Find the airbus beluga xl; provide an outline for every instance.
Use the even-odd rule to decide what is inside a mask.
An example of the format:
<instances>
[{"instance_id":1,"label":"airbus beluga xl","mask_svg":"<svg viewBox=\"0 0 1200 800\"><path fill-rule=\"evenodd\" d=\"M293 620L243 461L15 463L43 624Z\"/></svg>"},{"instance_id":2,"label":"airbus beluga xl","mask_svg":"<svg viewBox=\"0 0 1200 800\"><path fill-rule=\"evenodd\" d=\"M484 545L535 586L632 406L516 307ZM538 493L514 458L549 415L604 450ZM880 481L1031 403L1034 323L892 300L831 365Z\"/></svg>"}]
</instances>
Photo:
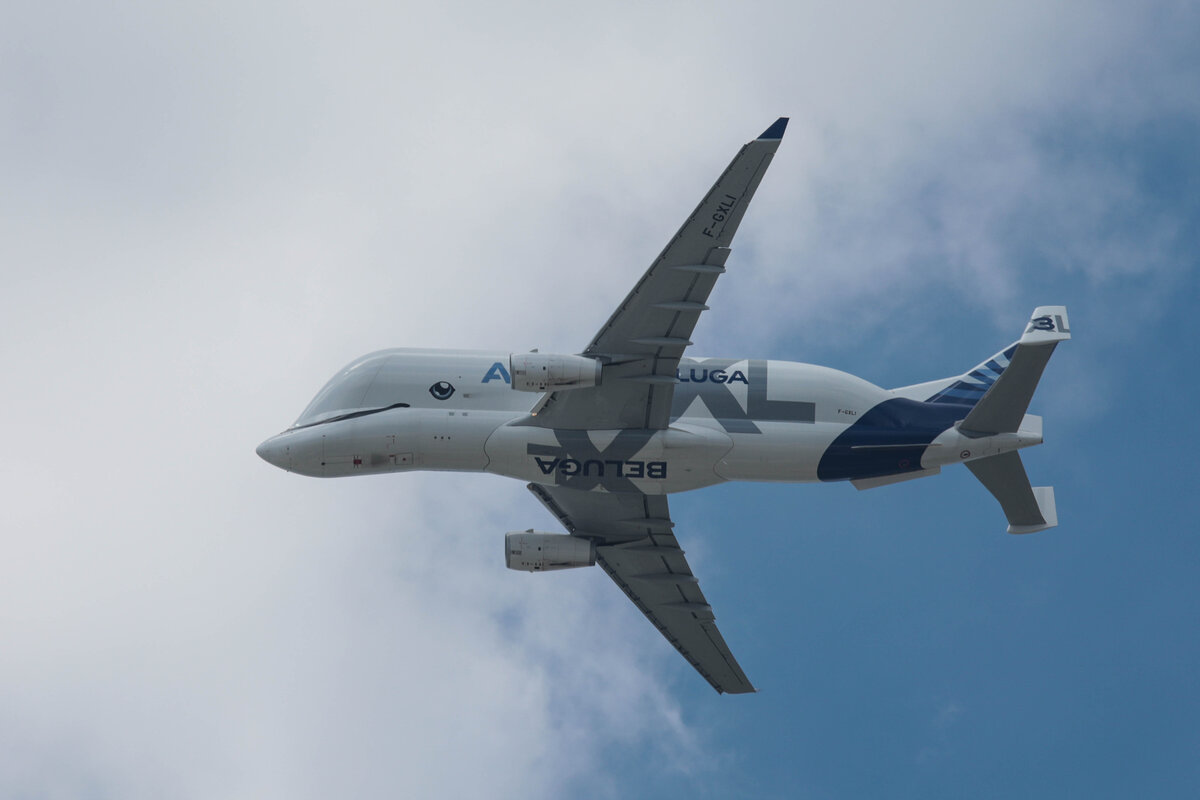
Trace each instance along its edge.
<instances>
[{"instance_id":1,"label":"airbus beluga xl","mask_svg":"<svg viewBox=\"0 0 1200 800\"><path fill-rule=\"evenodd\" d=\"M718 692L741 693L755 691L716 627L714 615L677 539L666 496L727 481L848 481L861 490L937 474L945 466L963 462L997 500L1013 534L1038 531L1057 525L1053 488L1031 486L1017 451L1042 442L1041 419L1025 412L1056 343L1070 338L1065 307L1037 307L1017 341L961 375L889 390L831 368L775 360L684 357L716 281L727 271L731 241L786 129L783 117L740 151L661 253L579 355L395 348L367 354L347 366L324 386L292 426L258 446L258 455L279 468L307 476L336 477L419 470L487 472L518 478L560 522L566 532L508 532L505 541L507 567L533 572L599 565L665 637Z\"/></svg>"}]
</instances>

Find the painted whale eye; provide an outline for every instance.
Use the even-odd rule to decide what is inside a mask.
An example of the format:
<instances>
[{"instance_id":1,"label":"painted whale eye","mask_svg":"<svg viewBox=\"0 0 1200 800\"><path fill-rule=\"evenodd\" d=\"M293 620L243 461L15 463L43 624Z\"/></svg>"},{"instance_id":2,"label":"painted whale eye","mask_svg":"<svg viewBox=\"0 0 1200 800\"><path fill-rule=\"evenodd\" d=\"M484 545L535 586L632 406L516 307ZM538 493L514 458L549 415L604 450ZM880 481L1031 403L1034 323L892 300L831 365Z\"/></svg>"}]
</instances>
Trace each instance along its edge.
<instances>
[{"instance_id":1,"label":"painted whale eye","mask_svg":"<svg viewBox=\"0 0 1200 800\"><path fill-rule=\"evenodd\" d=\"M439 381L431 386L429 390L432 396L439 400L445 400L449 398L454 394L455 388L449 382L443 381Z\"/></svg>"}]
</instances>

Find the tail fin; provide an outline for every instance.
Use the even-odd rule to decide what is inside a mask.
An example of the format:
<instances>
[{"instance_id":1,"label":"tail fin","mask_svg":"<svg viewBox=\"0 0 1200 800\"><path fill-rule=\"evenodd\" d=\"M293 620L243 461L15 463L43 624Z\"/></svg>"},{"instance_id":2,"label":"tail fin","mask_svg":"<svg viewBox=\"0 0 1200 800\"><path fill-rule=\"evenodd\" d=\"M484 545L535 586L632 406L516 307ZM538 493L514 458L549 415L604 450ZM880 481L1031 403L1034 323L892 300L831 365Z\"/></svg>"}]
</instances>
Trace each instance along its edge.
<instances>
[{"instance_id":1,"label":"tail fin","mask_svg":"<svg viewBox=\"0 0 1200 800\"><path fill-rule=\"evenodd\" d=\"M1031 487L1030 483L1018 453L1014 451L967 462L967 467L999 502L1009 523L1007 532L1016 534L1031 533L1057 526L1056 504L1053 487Z\"/></svg>"},{"instance_id":2,"label":"tail fin","mask_svg":"<svg viewBox=\"0 0 1200 800\"><path fill-rule=\"evenodd\" d=\"M1057 343L1071 338L1065 306L1045 306L1035 310L1021 339L959 376L893 389L893 395L927 402L962 406L967 413L960 427L972 433L986 434L1017 431L1045 366Z\"/></svg>"},{"instance_id":3,"label":"tail fin","mask_svg":"<svg viewBox=\"0 0 1200 800\"><path fill-rule=\"evenodd\" d=\"M914 400L934 403L958 405L968 409L974 407L1006 370L1020 342L1015 342L1003 350L993 355L962 375L893 389L892 394Z\"/></svg>"},{"instance_id":4,"label":"tail fin","mask_svg":"<svg viewBox=\"0 0 1200 800\"><path fill-rule=\"evenodd\" d=\"M969 448L978 452L989 442L1003 441L1020 448L1041 442L1041 419L1025 414L1046 365L1057 344L1071 337L1065 306L1044 306L1036 308L1021 339L961 376L894 389L891 394L927 402L961 406L965 417L955 426L962 436L976 443ZM1031 487L1019 454L1010 446L1004 446L1005 452L966 461L966 465L999 502L1008 520L1010 533L1028 533L1043 530L1058 525L1053 487Z\"/></svg>"},{"instance_id":5,"label":"tail fin","mask_svg":"<svg viewBox=\"0 0 1200 800\"><path fill-rule=\"evenodd\" d=\"M1002 369L989 387L960 424L960 430L969 434L981 434L1012 433L1018 430L1045 367L1058 342L1069 339L1070 331L1065 306L1046 306L1035 309L1024 334L1018 342L1005 353L1011 352L1007 366Z\"/></svg>"}]
</instances>

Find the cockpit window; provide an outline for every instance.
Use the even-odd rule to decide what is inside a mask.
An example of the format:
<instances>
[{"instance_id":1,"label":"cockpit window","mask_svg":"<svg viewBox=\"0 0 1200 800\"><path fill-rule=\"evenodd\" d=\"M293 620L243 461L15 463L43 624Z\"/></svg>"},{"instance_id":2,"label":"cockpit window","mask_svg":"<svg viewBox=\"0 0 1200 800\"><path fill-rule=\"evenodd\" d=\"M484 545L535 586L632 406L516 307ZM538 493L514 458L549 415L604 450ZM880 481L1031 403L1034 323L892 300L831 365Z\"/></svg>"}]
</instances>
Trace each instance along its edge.
<instances>
[{"instance_id":1,"label":"cockpit window","mask_svg":"<svg viewBox=\"0 0 1200 800\"><path fill-rule=\"evenodd\" d=\"M365 409L397 404L398 398L392 397L381 403L375 401L379 391L373 391L381 372L386 372L385 368L392 355L387 353L379 353L366 356L352 363L334 376L314 398L296 421L292 427L303 427Z\"/></svg>"}]
</instances>

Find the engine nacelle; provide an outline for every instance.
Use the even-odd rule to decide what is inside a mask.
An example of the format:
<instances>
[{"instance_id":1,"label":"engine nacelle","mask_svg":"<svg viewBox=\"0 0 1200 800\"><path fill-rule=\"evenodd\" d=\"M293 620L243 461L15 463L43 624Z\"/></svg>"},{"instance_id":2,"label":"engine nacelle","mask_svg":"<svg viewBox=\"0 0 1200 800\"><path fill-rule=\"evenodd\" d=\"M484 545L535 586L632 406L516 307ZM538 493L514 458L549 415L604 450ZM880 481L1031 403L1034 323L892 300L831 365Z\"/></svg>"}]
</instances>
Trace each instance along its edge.
<instances>
[{"instance_id":1,"label":"engine nacelle","mask_svg":"<svg viewBox=\"0 0 1200 800\"><path fill-rule=\"evenodd\" d=\"M596 556L595 546L592 541L571 535L540 532L530 530L523 532L510 532L506 534L505 541L506 567L516 570L535 572L591 566L595 564Z\"/></svg>"},{"instance_id":2,"label":"engine nacelle","mask_svg":"<svg viewBox=\"0 0 1200 800\"><path fill-rule=\"evenodd\" d=\"M576 355L544 354L532 352L510 355L511 388L518 391L539 392L574 389L594 386L600 383L602 365L598 360Z\"/></svg>"}]
</instances>

